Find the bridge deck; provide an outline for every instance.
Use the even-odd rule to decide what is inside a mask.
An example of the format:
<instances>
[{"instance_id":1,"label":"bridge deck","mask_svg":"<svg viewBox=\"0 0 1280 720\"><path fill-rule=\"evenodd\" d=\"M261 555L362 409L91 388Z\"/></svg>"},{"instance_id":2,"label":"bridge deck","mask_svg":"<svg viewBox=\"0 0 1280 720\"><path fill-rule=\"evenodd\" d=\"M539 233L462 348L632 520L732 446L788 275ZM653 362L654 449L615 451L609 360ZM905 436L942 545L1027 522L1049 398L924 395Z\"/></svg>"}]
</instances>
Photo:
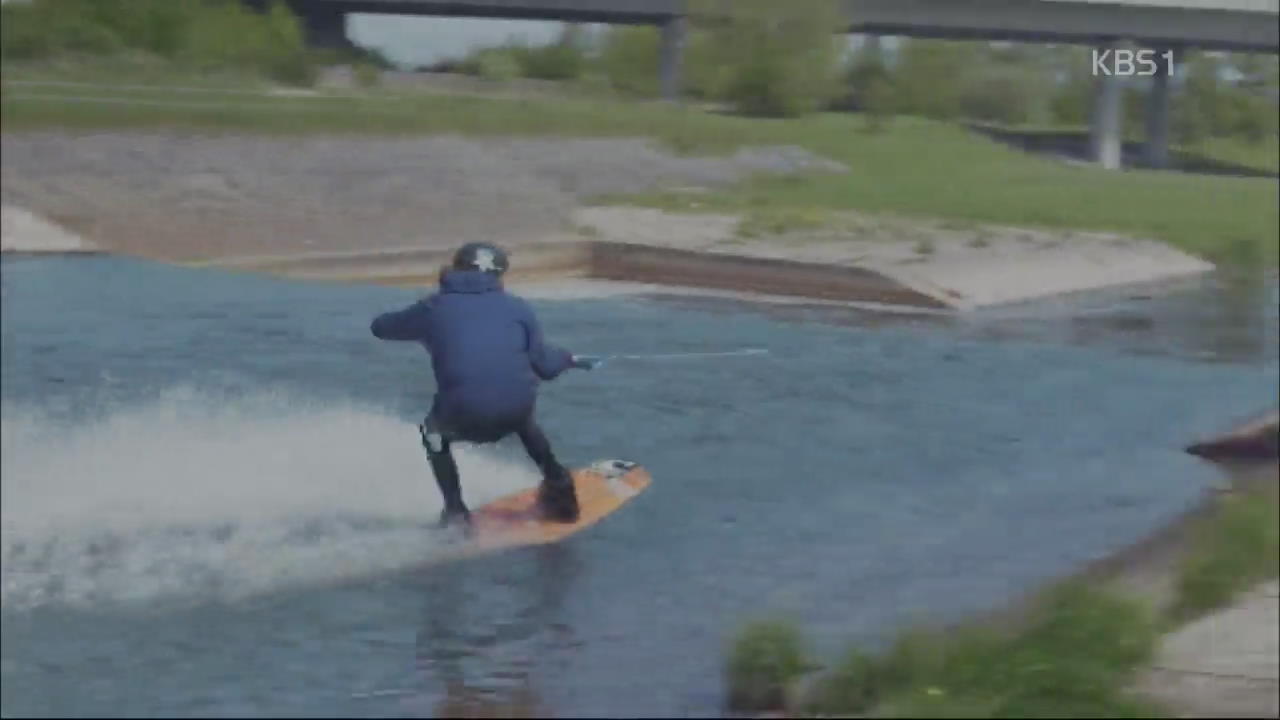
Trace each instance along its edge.
<instances>
[{"instance_id":1,"label":"bridge deck","mask_svg":"<svg viewBox=\"0 0 1280 720\"><path fill-rule=\"evenodd\" d=\"M850 22L849 31L924 37L945 37L1048 42L1095 43L1126 38L1149 46L1184 45L1198 48L1280 53L1280 0L843 0ZM292 0L304 13L307 7L347 13L380 13L620 24L660 24L687 12L688 0Z\"/></svg>"}]
</instances>

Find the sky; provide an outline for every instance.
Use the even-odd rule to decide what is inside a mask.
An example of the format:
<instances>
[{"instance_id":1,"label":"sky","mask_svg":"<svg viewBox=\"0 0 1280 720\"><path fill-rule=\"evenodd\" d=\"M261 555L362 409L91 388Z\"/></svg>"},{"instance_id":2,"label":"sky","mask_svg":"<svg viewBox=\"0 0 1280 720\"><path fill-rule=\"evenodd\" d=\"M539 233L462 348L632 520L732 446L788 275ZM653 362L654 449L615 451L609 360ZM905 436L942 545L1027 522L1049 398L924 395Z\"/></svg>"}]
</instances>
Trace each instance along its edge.
<instances>
[{"instance_id":1,"label":"sky","mask_svg":"<svg viewBox=\"0 0 1280 720\"><path fill-rule=\"evenodd\" d=\"M539 44L555 40L562 27L562 23L551 21L505 20L374 14L348 14L347 19L347 34L349 39L358 45L379 50L391 61L404 67L416 67L467 55L471 49L503 44L509 40L522 40L529 44ZM884 48L891 51L895 43L894 38L884 38ZM607 25L590 25L586 26L592 32L607 29ZM848 37L851 48L858 45L858 35Z\"/></svg>"},{"instance_id":2,"label":"sky","mask_svg":"<svg viewBox=\"0 0 1280 720\"><path fill-rule=\"evenodd\" d=\"M426 65L442 59L464 56L473 47L501 44L509 39L522 37L530 43L542 43L553 39L559 34L560 22L500 20L363 14L351 14L347 20L347 35L357 45L379 49L393 62L408 66Z\"/></svg>"}]
</instances>

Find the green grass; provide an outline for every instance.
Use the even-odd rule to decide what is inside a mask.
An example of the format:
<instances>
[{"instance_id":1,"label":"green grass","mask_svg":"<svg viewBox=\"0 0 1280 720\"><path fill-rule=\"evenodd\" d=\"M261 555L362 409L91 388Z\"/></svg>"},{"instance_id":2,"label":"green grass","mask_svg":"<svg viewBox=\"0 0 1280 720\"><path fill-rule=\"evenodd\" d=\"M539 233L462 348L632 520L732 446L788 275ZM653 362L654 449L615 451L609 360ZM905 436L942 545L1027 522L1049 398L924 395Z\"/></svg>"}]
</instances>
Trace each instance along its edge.
<instances>
[{"instance_id":1,"label":"green grass","mask_svg":"<svg viewBox=\"0 0 1280 720\"><path fill-rule=\"evenodd\" d=\"M1198 145L1177 148L1182 151L1199 155L1214 160L1262 170L1274 173L1280 172L1280 136L1272 135L1257 143L1253 143L1240 139L1217 138L1208 140Z\"/></svg>"},{"instance_id":2,"label":"green grass","mask_svg":"<svg viewBox=\"0 0 1280 720\"><path fill-rule=\"evenodd\" d=\"M648 135L681 152L726 153L751 140L747 121L739 121L741 128L728 128L715 117L694 111L681 111L654 104L623 105L571 99L508 100L454 95L408 94L385 91L310 92L303 95L268 95L248 85L192 86L209 92L201 93L164 86L147 87L141 83L124 88L69 86L26 86L6 84L0 107L0 127L7 132L49 128L122 130L180 128L222 132L278 134L350 133L376 135L418 135L429 134L608 137Z\"/></svg>"},{"instance_id":3,"label":"green grass","mask_svg":"<svg viewBox=\"0 0 1280 720\"><path fill-rule=\"evenodd\" d=\"M1280 565L1280 504L1277 500L1276 486L1271 486L1226 498L1219 509L1197 528L1197 537L1194 551L1188 554L1182 566L1177 587L1177 595L1171 613L1173 622L1183 622L1229 603L1241 592L1261 581L1278 576Z\"/></svg>"},{"instance_id":4,"label":"green grass","mask_svg":"<svg viewBox=\"0 0 1280 720\"><path fill-rule=\"evenodd\" d=\"M124 52L114 55L94 58L62 57L50 60L32 61L5 60L0 76L7 85L10 81L29 82L73 83L98 86L103 89L121 85L152 85L160 92L163 87L201 87L248 90L253 89L261 90L270 87L271 83L259 73L248 69L228 67L196 73L146 54Z\"/></svg>"},{"instance_id":5,"label":"green grass","mask_svg":"<svg viewBox=\"0 0 1280 720\"><path fill-rule=\"evenodd\" d=\"M794 626L782 620L761 620L746 625L733 642L724 674L729 686L729 704L732 709L748 709L760 707L777 707L785 704L788 684L812 667L803 638Z\"/></svg>"},{"instance_id":6,"label":"green grass","mask_svg":"<svg viewBox=\"0 0 1280 720\"><path fill-rule=\"evenodd\" d=\"M1132 693L1134 675L1152 661L1160 636L1207 612L1228 605L1239 593L1276 574L1280 563L1280 498L1274 484L1227 496L1198 526L1176 577L1174 603L1165 614L1155 613L1152 598L1134 599L1078 578L1055 585L1040 595L1025 618L1006 626L964 625L946 630L908 629L886 651L875 656L856 648L824 671L797 711L814 716L941 717L1163 717L1173 711ZM788 638L788 663L768 660L779 655L745 632L733 650L729 675L730 687L759 686L761 673L734 675L734 668L794 668L813 664L808 658L796 659L793 654L802 646L795 628L787 629L774 620L768 628L772 636ZM773 671L769 685L777 687L789 674ZM776 709L776 696L769 696L759 709ZM751 663L752 652L764 656Z\"/></svg>"},{"instance_id":7,"label":"green grass","mask_svg":"<svg viewBox=\"0 0 1280 720\"><path fill-rule=\"evenodd\" d=\"M1064 584L1047 593L1029 624L1016 634L989 629L963 628L948 632L913 631L903 634L887 652L875 657L855 649L826 671L798 709L803 715L822 716L872 715L882 717L1164 717L1162 708L1129 694L1126 689L1135 673L1153 656L1158 633L1155 616L1142 604L1077 584ZM759 685L757 678L735 678L730 686ZM745 642L735 648L734 658L750 652Z\"/></svg>"},{"instance_id":8,"label":"green grass","mask_svg":"<svg viewBox=\"0 0 1280 720\"><path fill-rule=\"evenodd\" d=\"M855 209L866 212L1032 227L1110 231L1161 240L1217 261L1275 265L1277 258L1277 185L1276 180L1210 177L1143 171L1109 172L1093 167L1066 166L1049 159L1021 154L952 126L902 118L879 136L854 132L852 119L828 115L773 127L769 142L795 142L848 165L852 171L842 175L816 175L799 178L761 177L732 189L698 196L697 201L705 210L767 212L770 208ZM636 201L647 206L677 208L682 200L658 193Z\"/></svg>"},{"instance_id":9,"label":"green grass","mask_svg":"<svg viewBox=\"0 0 1280 720\"><path fill-rule=\"evenodd\" d=\"M1174 144L1169 148L1171 152L1239 166L1244 168L1273 173L1280 172L1280 136L1272 135L1254 143L1239 137L1223 138L1211 138L1195 144ZM1069 134L1086 138L1089 133L1089 126L1074 124L1039 124L1009 125L985 122L974 122L974 126L1023 135ZM1123 142L1128 143L1141 143L1145 141L1144 133L1128 129L1123 134Z\"/></svg>"},{"instance_id":10,"label":"green grass","mask_svg":"<svg viewBox=\"0 0 1280 720\"><path fill-rule=\"evenodd\" d=\"M1153 656L1158 635L1153 614L1141 604L1080 585L1067 584L1051 592L1028 626L1012 636L993 630L968 629L949 634L908 634L879 660L854 652L842 663L815 696L810 710L821 715L870 711L889 717L1159 717L1161 709L1131 696L1126 690L1135 672Z\"/></svg>"},{"instance_id":11,"label":"green grass","mask_svg":"<svg viewBox=\"0 0 1280 720\"><path fill-rule=\"evenodd\" d=\"M681 210L747 212L746 235L763 232L779 222L785 227L834 211L855 210L864 213L1046 228L1110 231L1161 240L1218 262L1276 265L1279 228L1276 180L1195 176L1163 172L1110 172L1092 167L1072 166L1014 151L955 126L901 117L881 133L861 133L857 118L833 114L786 120L754 120L662 104L561 98L516 100L375 91L364 93L322 93L309 97L273 97L247 94L201 94L156 88L144 90L6 85L0 106L0 127L9 132L38 128L109 129L181 128L244 133L353 133L383 135L433 134L596 137L647 136L682 154L725 154L745 145L794 144L848 165L850 173L760 177L694 198L663 193L609 200ZM22 72L5 72L6 81L30 76ZM75 96L101 98L112 102L74 100Z\"/></svg>"}]
</instances>

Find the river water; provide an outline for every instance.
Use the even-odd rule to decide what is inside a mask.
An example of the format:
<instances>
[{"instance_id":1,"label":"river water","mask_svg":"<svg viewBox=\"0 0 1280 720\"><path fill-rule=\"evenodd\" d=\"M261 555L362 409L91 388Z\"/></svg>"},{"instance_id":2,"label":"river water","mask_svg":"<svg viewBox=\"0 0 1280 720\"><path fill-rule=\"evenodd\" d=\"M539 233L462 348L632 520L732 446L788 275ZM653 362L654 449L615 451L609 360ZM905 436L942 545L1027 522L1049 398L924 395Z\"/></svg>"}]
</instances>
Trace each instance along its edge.
<instances>
[{"instance_id":1,"label":"river water","mask_svg":"<svg viewBox=\"0 0 1280 720\"><path fill-rule=\"evenodd\" d=\"M986 609L1138 539L1195 502L1218 473L1179 448L1274 406L1277 392L1276 282L1195 281L1155 294L1124 293L982 313L960 320L672 297L534 300L549 337L579 353L662 353L764 346L770 354L711 360L620 362L545 385L539 412L560 456L575 466L605 457L638 460L655 476L653 488L622 511L566 543L452 563L434 562L442 542L428 529L440 506L414 427L431 397L430 371L420 347L378 342L367 333L370 317L416 297L405 289L309 284L106 257L5 259L3 266L3 714L38 716L428 716L496 710L558 716L715 716L722 712L721 662L731 634L747 619L777 614L798 620L820 655L857 643L874 648L914 618L950 619ZM538 479L514 442L461 452L464 492L473 506Z\"/></svg>"}]
</instances>

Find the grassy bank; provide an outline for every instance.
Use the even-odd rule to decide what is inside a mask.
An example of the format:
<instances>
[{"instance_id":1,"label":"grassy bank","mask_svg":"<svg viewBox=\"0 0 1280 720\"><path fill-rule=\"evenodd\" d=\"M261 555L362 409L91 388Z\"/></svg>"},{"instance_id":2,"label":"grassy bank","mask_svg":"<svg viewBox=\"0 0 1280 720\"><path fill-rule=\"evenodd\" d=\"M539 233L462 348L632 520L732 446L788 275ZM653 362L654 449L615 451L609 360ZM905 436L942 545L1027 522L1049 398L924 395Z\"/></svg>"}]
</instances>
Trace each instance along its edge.
<instances>
[{"instance_id":1,"label":"grassy bank","mask_svg":"<svg viewBox=\"0 0 1280 720\"><path fill-rule=\"evenodd\" d=\"M823 672L802 701L792 704L803 715L906 717L1069 717L1171 717L1176 709L1162 707L1130 691L1137 673L1154 658L1160 636L1205 613L1226 605L1257 582L1276 577L1280 556L1280 506L1274 483L1229 496L1195 527L1195 539L1183 559L1174 585L1176 596L1165 613L1156 612L1150 598L1133 598L1075 578L1053 587L1035 601L1032 612L1014 628L966 627L945 631L910 630L898 638L888 651L874 656L856 648ZM752 702L776 705L783 687L810 667L799 631L775 619L746 627L731 649L725 672L732 696L746 705Z\"/></svg>"},{"instance_id":2,"label":"grassy bank","mask_svg":"<svg viewBox=\"0 0 1280 720\"><path fill-rule=\"evenodd\" d=\"M1277 182L1270 179L1238 179L1136 171L1116 173L1019 153L949 124L900 117L881 133L867 133L859 119L837 113L784 120L749 119L662 104L559 99L517 100L383 92L271 96L246 85L231 85L226 92L195 92L202 86L185 83L184 89L30 84L34 74L6 68L0 125L5 132L52 128L101 130L179 128L204 131L270 133L353 133L377 135L431 134L606 137L647 135L682 153L722 153L753 144L796 144L848 165L850 173L752 180L726 190L689 196L665 194L609 200L681 210L751 212L782 217L810 217L837 210L950 219L965 222L1111 231L1158 239L1221 262L1275 265L1277 258Z\"/></svg>"},{"instance_id":3,"label":"grassy bank","mask_svg":"<svg viewBox=\"0 0 1280 720\"><path fill-rule=\"evenodd\" d=\"M1212 160L1254 168L1273 173L1280 172L1280 137L1272 135L1257 143L1249 143L1238 140L1215 138L1206 140L1196 145L1180 147L1182 151L1195 153Z\"/></svg>"}]
</instances>

